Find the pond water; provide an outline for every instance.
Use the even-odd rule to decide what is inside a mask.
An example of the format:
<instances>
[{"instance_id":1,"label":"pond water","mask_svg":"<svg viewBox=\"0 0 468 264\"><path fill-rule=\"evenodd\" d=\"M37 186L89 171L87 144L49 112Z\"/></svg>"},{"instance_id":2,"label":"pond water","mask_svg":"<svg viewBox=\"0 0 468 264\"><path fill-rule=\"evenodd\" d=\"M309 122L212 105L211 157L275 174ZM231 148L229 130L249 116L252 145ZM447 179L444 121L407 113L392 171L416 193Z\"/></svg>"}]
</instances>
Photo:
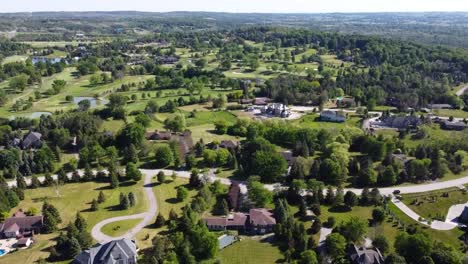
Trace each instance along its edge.
<instances>
[{"instance_id":1,"label":"pond water","mask_svg":"<svg viewBox=\"0 0 468 264\"><path fill-rule=\"evenodd\" d=\"M98 103L98 100L96 98L92 97L74 97L73 102L78 105L81 101L88 100L90 103L90 107L93 108L97 107Z\"/></svg>"},{"instance_id":2,"label":"pond water","mask_svg":"<svg viewBox=\"0 0 468 264\"><path fill-rule=\"evenodd\" d=\"M52 64L58 63L63 59L58 57L54 58L40 57L34 57L30 60L32 60L32 64L34 65L40 62L46 63L48 62Z\"/></svg>"},{"instance_id":3,"label":"pond water","mask_svg":"<svg viewBox=\"0 0 468 264\"><path fill-rule=\"evenodd\" d=\"M30 114L24 114L17 116L20 117L24 117L34 119L39 119L42 115L49 116L53 114L49 112L34 112ZM8 119L13 120L17 117L16 116L12 116Z\"/></svg>"}]
</instances>

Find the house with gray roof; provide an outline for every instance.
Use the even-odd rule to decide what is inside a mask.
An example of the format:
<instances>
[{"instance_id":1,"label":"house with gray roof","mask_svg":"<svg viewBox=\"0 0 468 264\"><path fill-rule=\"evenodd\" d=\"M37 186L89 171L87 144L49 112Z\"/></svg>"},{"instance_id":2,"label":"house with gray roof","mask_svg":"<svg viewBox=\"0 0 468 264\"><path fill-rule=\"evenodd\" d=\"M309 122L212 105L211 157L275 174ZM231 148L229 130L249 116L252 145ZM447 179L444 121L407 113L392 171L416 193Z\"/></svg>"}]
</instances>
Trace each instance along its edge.
<instances>
[{"instance_id":1,"label":"house with gray roof","mask_svg":"<svg viewBox=\"0 0 468 264\"><path fill-rule=\"evenodd\" d=\"M352 264L383 264L384 262L384 258L383 256L377 248L371 249L362 247L358 247L355 245L351 245L348 249L348 256L350 259Z\"/></svg>"},{"instance_id":2,"label":"house with gray roof","mask_svg":"<svg viewBox=\"0 0 468 264\"><path fill-rule=\"evenodd\" d=\"M41 147L42 145L42 140L41 142L42 134L40 133L31 131L27 134L24 137L21 143L21 148L25 149L36 148L36 149Z\"/></svg>"},{"instance_id":3,"label":"house with gray roof","mask_svg":"<svg viewBox=\"0 0 468 264\"><path fill-rule=\"evenodd\" d=\"M74 259L73 264L137 264L137 249L135 241L124 238L118 240L114 240L104 244L98 244L91 248L87 250L83 251Z\"/></svg>"},{"instance_id":4,"label":"house with gray roof","mask_svg":"<svg viewBox=\"0 0 468 264\"><path fill-rule=\"evenodd\" d=\"M387 117L382 120L383 122L386 126L399 129L416 128L421 125L422 125L422 122L420 118L416 116L391 116Z\"/></svg>"},{"instance_id":5,"label":"house with gray roof","mask_svg":"<svg viewBox=\"0 0 468 264\"><path fill-rule=\"evenodd\" d=\"M347 117L337 111L332 111L326 110L328 111L322 111L320 114L320 121L333 122L345 122Z\"/></svg>"}]
</instances>

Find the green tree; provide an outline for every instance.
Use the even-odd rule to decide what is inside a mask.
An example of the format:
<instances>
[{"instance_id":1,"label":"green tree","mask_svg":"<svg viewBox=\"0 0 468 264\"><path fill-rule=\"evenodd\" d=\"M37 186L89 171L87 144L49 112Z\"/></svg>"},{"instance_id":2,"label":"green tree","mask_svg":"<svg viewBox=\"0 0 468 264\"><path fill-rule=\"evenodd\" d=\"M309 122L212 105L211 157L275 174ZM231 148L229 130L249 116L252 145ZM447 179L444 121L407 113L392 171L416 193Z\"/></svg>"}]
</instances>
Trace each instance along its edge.
<instances>
[{"instance_id":1,"label":"green tree","mask_svg":"<svg viewBox=\"0 0 468 264\"><path fill-rule=\"evenodd\" d=\"M433 247L433 243L428 235L424 233L416 233L412 235L402 232L396 236L394 245L396 252L402 256L410 263L416 263L420 260L425 256L429 256L432 251Z\"/></svg>"},{"instance_id":2,"label":"green tree","mask_svg":"<svg viewBox=\"0 0 468 264\"><path fill-rule=\"evenodd\" d=\"M347 191L344 197L344 201L345 205L351 208L357 205L358 203L358 199L357 195L353 192L349 191Z\"/></svg>"},{"instance_id":3,"label":"green tree","mask_svg":"<svg viewBox=\"0 0 468 264\"><path fill-rule=\"evenodd\" d=\"M155 153L156 163L158 167L163 168L164 168L172 164L173 160L173 155L172 151L170 147L166 145L164 145L157 148Z\"/></svg>"},{"instance_id":4,"label":"green tree","mask_svg":"<svg viewBox=\"0 0 468 264\"><path fill-rule=\"evenodd\" d=\"M128 195L129 206L132 207L134 207L136 204L136 200L135 196L133 192L130 192Z\"/></svg>"},{"instance_id":5,"label":"green tree","mask_svg":"<svg viewBox=\"0 0 468 264\"><path fill-rule=\"evenodd\" d=\"M126 174L127 178L131 179L136 182L140 181L142 178L142 174L140 170L138 168L136 164L129 162L126 166Z\"/></svg>"},{"instance_id":6,"label":"green tree","mask_svg":"<svg viewBox=\"0 0 468 264\"><path fill-rule=\"evenodd\" d=\"M376 237L375 237L372 243L372 245L380 250L382 254L386 254L388 251L390 247L389 243L387 239L384 235L380 235Z\"/></svg>"},{"instance_id":7,"label":"green tree","mask_svg":"<svg viewBox=\"0 0 468 264\"><path fill-rule=\"evenodd\" d=\"M164 226L166 222L165 218L164 217L160 212L157 217L154 225L156 228L160 228Z\"/></svg>"},{"instance_id":8,"label":"green tree","mask_svg":"<svg viewBox=\"0 0 468 264\"><path fill-rule=\"evenodd\" d=\"M372 210L372 218L373 222L377 224L381 224L385 219L385 212L382 210L384 209L376 208Z\"/></svg>"},{"instance_id":9,"label":"green tree","mask_svg":"<svg viewBox=\"0 0 468 264\"><path fill-rule=\"evenodd\" d=\"M343 258L345 255L346 244L346 240L341 234L337 233L332 233L327 237L325 241L326 249L328 254L333 260L337 260Z\"/></svg>"},{"instance_id":10,"label":"green tree","mask_svg":"<svg viewBox=\"0 0 468 264\"><path fill-rule=\"evenodd\" d=\"M112 173L109 175L110 179L110 187L113 189L115 189L119 187L120 183L118 178L117 173Z\"/></svg>"},{"instance_id":11,"label":"green tree","mask_svg":"<svg viewBox=\"0 0 468 264\"><path fill-rule=\"evenodd\" d=\"M163 171L159 171L157 175L157 178L158 182L162 184L165 183L166 177L166 176Z\"/></svg>"},{"instance_id":12,"label":"green tree","mask_svg":"<svg viewBox=\"0 0 468 264\"><path fill-rule=\"evenodd\" d=\"M103 191L100 191L98 195L97 203L98 202L100 204L104 203L106 199L105 195L104 195Z\"/></svg>"},{"instance_id":13,"label":"green tree","mask_svg":"<svg viewBox=\"0 0 468 264\"><path fill-rule=\"evenodd\" d=\"M311 250L307 250L301 253L299 263L302 264L318 264L317 256L315 252L316 251Z\"/></svg>"},{"instance_id":14,"label":"green tree","mask_svg":"<svg viewBox=\"0 0 468 264\"><path fill-rule=\"evenodd\" d=\"M182 186L181 186L177 188L177 198L180 202L184 201L187 197L188 196L188 192L186 188Z\"/></svg>"},{"instance_id":15,"label":"green tree","mask_svg":"<svg viewBox=\"0 0 468 264\"><path fill-rule=\"evenodd\" d=\"M95 199L93 199L91 203L91 205L90 210L94 212L98 210L99 208L99 204L97 200Z\"/></svg>"},{"instance_id":16,"label":"green tree","mask_svg":"<svg viewBox=\"0 0 468 264\"><path fill-rule=\"evenodd\" d=\"M353 216L346 222L340 226L341 232L341 233L347 240L348 241L355 243L363 240L364 236L367 232L367 228L368 224L367 221L362 219L358 217Z\"/></svg>"},{"instance_id":17,"label":"green tree","mask_svg":"<svg viewBox=\"0 0 468 264\"><path fill-rule=\"evenodd\" d=\"M272 202L273 196L271 192L265 188L263 184L257 181L249 181L247 185L247 187L249 195L249 199L258 207L264 207L268 204Z\"/></svg>"}]
</instances>

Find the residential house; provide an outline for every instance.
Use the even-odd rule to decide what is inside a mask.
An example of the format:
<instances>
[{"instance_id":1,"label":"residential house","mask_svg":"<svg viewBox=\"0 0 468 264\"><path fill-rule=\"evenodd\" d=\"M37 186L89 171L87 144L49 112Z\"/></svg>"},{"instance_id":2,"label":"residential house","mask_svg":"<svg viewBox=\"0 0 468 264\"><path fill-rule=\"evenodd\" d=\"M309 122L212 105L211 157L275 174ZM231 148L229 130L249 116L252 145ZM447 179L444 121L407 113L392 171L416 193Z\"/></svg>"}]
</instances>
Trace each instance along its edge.
<instances>
[{"instance_id":1,"label":"residential house","mask_svg":"<svg viewBox=\"0 0 468 264\"><path fill-rule=\"evenodd\" d=\"M171 132L167 131L159 131L157 130L153 132L148 132L145 134L145 138L148 140L170 140L172 136Z\"/></svg>"},{"instance_id":2,"label":"residential house","mask_svg":"<svg viewBox=\"0 0 468 264\"><path fill-rule=\"evenodd\" d=\"M436 109L453 109L452 105L448 104L428 104L428 108L433 110Z\"/></svg>"},{"instance_id":3,"label":"residential house","mask_svg":"<svg viewBox=\"0 0 468 264\"><path fill-rule=\"evenodd\" d=\"M158 56L156 57L155 58L155 62L158 64L174 64L178 62L179 60L179 58L175 56Z\"/></svg>"},{"instance_id":4,"label":"residential house","mask_svg":"<svg viewBox=\"0 0 468 264\"><path fill-rule=\"evenodd\" d=\"M43 216L26 216L21 210L12 215L13 216L4 220L0 225L0 233L2 237L9 238L15 238L22 237L31 236L40 232L43 226Z\"/></svg>"},{"instance_id":5,"label":"residential house","mask_svg":"<svg viewBox=\"0 0 468 264\"><path fill-rule=\"evenodd\" d=\"M336 103L337 107L343 108L347 108L356 107L356 102L354 98L352 97L340 97L336 99Z\"/></svg>"},{"instance_id":6,"label":"residential house","mask_svg":"<svg viewBox=\"0 0 468 264\"><path fill-rule=\"evenodd\" d=\"M184 161L186 156L192 151L194 144L193 146L193 141L190 130L186 130L185 132L177 133L173 133L171 136L170 140L172 140L178 142L179 148L179 156L181 161Z\"/></svg>"},{"instance_id":7,"label":"residential house","mask_svg":"<svg viewBox=\"0 0 468 264\"><path fill-rule=\"evenodd\" d=\"M272 211L262 208L253 208L255 209L250 209L249 214L241 213L235 213L228 216L214 217L208 217L203 219L209 230L213 231L232 230L236 230L242 232L247 232L253 234L264 234L273 232L274 226L276 225L276 221L273 215Z\"/></svg>"},{"instance_id":8,"label":"residential house","mask_svg":"<svg viewBox=\"0 0 468 264\"><path fill-rule=\"evenodd\" d=\"M220 144L218 145L222 148L225 148L229 150L235 150L239 147L240 143L238 141L228 140L222 140Z\"/></svg>"},{"instance_id":9,"label":"residential house","mask_svg":"<svg viewBox=\"0 0 468 264\"><path fill-rule=\"evenodd\" d=\"M261 98L255 98L255 99L253 103L255 105L260 106L264 106L268 105L268 104L271 100L269 98L263 97L259 97Z\"/></svg>"},{"instance_id":10,"label":"residential house","mask_svg":"<svg viewBox=\"0 0 468 264\"><path fill-rule=\"evenodd\" d=\"M377 248L373 249L369 249L362 247L358 247L354 245L350 245L348 249L348 256L352 264L383 264L384 262L384 258L383 256Z\"/></svg>"},{"instance_id":11,"label":"residential house","mask_svg":"<svg viewBox=\"0 0 468 264\"><path fill-rule=\"evenodd\" d=\"M21 248L22 247L29 247L33 242L33 240L29 237L25 237L21 238L17 241L16 246Z\"/></svg>"},{"instance_id":12,"label":"residential house","mask_svg":"<svg viewBox=\"0 0 468 264\"><path fill-rule=\"evenodd\" d=\"M230 209L236 211L240 211L238 210L242 207L242 203L244 198L240 187L238 183L232 183L230 186L228 194L228 204Z\"/></svg>"},{"instance_id":13,"label":"residential house","mask_svg":"<svg viewBox=\"0 0 468 264\"><path fill-rule=\"evenodd\" d=\"M83 251L74 259L73 264L112 264L116 263L121 264L137 264L137 249L135 241L124 238L118 240L114 240L104 244L98 244L87 250Z\"/></svg>"},{"instance_id":14,"label":"residential house","mask_svg":"<svg viewBox=\"0 0 468 264\"><path fill-rule=\"evenodd\" d=\"M399 129L416 128L421 125L422 125L422 122L420 118L416 116L389 116L384 119L383 122L386 126Z\"/></svg>"},{"instance_id":15,"label":"residential house","mask_svg":"<svg viewBox=\"0 0 468 264\"><path fill-rule=\"evenodd\" d=\"M285 118L289 117L291 113L287 106L280 103L274 103L267 106L264 106L261 110L262 113L276 116L280 117Z\"/></svg>"},{"instance_id":16,"label":"residential house","mask_svg":"<svg viewBox=\"0 0 468 264\"><path fill-rule=\"evenodd\" d=\"M454 130L461 131L468 127L467 126L465 123L461 122L451 122L447 120L442 120L440 123L441 128L447 130Z\"/></svg>"},{"instance_id":17,"label":"residential house","mask_svg":"<svg viewBox=\"0 0 468 264\"><path fill-rule=\"evenodd\" d=\"M243 213L234 213L227 216L215 217L208 217L203 219L209 230L213 231L232 230L236 230L241 232L245 232L247 229L247 225L248 215Z\"/></svg>"},{"instance_id":18,"label":"residential house","mask_svg":"<svg viewBox=\"0 0 468 264\"><path fill-rule=\"evenodd\" d=\"M345 122L346 120L346 116L336 111L332 111L326 110L328 111L322 111L320 114L320 121L333 122Z\"/></svg>"},{"instance_id":19,"label":"residential house","mask_svg":"<svg viewBox=\"0 0 468 264\"><path fill-rule=\"evenodd\" d=\"M41 142L42 135L41 133L35 132L30 131L28 134L26 134L21 142L21 148L26 149L34 148L36 149L41 147L42 145L42 140Z\"/></svg>"},{"instance_id":20,"label":"residential house","mask_svg":"<svg viewBox=\"0 0 468 264\"><path fill-rule=\"evenodd\" d=\"M257 234L264 234L273 232L273 229L276 224L276 221L273 215L272 211L263 208L260 208L256 209L251 209L249 213L249 223L251 232Z\"/></svg>"}]
</instances>

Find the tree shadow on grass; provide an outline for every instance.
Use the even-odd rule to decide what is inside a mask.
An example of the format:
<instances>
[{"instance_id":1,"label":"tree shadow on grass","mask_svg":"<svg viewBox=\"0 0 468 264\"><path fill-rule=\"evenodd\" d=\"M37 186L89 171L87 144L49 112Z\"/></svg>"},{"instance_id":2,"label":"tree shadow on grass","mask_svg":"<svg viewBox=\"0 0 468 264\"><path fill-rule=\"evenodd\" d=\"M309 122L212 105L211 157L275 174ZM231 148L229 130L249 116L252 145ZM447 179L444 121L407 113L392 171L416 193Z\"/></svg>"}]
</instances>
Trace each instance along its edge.
<instances>
[{"instance_id":1,"label":"tree shadow on grass","mask_svg":"<svg viewBox=\"0 0 468 264\"><path fill-rule=\"evenodd\" d=\"M108 206L104 208L105 210L110 211L125 211L121 209L120 206L121 205L115 205L113 206Z\"/></svg>"},{"instance_id":2,"label":"tree shadow on grass","mask_svg":"<svg viewBox=\"0 0 468 264\"><path fill-rule=\"evenodd\" d=\"M124 182L120 182L119 187L127 187L135 185L137 183L134 181L126 181Z\"/></svg>"},{"instance_id":3,"label":"tree shadow on grass","mask_svg":"<svg viewBox=\"0 0 468 264\"><path fill-rule=\"evenodd\" d=\"M108 186L102 186L94 189L97 191L111 190L112 188L110 185Z\"/></svg>"},{"instance_id":4,"label":"tree shadow on grass","mask_svg":"<svg viewBox=\"0 0 468 264\"><path fill-rule=\"evenodd\" d=\"M164 201L171 204L176 204L180 202L177 198L169 198Z\"/></svg>"},{"instance_id":5,"label":"tree shadow on grass","mask_svg":"<svg viewBox=\"0 0 468 264\"><path fill-rule=\"evenodd\" d=\"M341 213L350 212L352 209L347 206L343 205L338 205L340 206L335 206L328 209L329 212L336 213Z\"/></svg>"},{"instance_id":6,"label":"tree shadow on grass","mask_svg":"<svg viewBox=\"0 0 468 264\"><path fill-rule=\"evenodd\" d=\"M153 182L152 183L146 184L143 186L146 188L151 188L161 185L161 183Z\"/></svg>"}]
</instances>

